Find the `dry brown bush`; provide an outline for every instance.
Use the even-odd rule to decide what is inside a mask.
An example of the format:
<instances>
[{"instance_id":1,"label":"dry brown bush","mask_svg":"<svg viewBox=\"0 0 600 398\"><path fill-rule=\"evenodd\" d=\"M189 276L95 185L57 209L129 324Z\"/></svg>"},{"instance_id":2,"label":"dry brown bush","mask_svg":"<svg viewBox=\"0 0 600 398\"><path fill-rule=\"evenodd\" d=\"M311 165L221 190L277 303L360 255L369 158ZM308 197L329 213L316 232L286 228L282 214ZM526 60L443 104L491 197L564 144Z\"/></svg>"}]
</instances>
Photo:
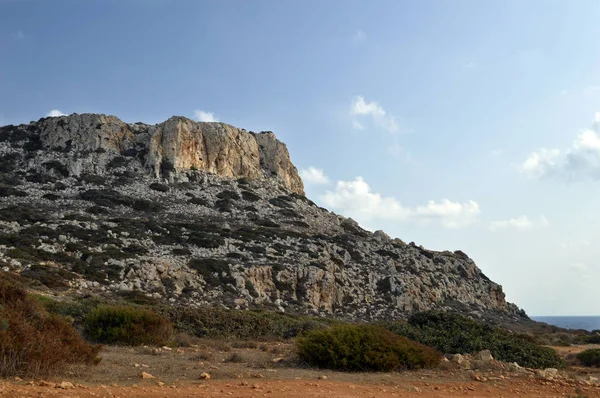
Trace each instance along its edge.
<instances>
[{"instance_id":1,"label":"dry brown bush","mask_svg":"<svg viewBox=\"0 0 600 398\"><path fill-rule=\"evenodd\" d=\"M9 282L0 276L0 376L36 376L54 374L64 370L66 366L73 364L96 364L101 360L97 357L101 346L92 346L84 340L67 320L59 316L48 314L38 301L28 295L25 290Z\"/></svg>"}]
</instances>

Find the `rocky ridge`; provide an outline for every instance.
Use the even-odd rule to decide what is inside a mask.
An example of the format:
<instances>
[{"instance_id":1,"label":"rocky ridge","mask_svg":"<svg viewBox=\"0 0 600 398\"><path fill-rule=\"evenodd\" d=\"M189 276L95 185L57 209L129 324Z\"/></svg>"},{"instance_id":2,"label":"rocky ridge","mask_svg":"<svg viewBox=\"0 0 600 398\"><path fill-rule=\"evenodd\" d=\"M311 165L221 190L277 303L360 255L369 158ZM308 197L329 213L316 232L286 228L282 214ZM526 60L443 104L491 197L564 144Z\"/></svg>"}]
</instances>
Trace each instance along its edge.
<instances>
[{"instance_id":1,"label":"rocky ridge","mask_svg":"<svg viewBox=\"0 0 600 398\"><path fill-rule=\"evenodd\" d=\"M44 288L70 295L140 295L156 300L191 306L215 305L231 308L264 308L293 313L308 313L352 319L380 319L403 318L414 312L430 309L453 309L476 316L493 315L515 320L526 319L524 312L506 301L501 286L488 279L467 255L459 251L434 252L379 232L364 231L356 222L322 209L303 195L303 185L285 146L270 132L256 134L221 123L198 123L178 116L153 126L140 123L128 124L113 116L86 114L43 119L26 125L0 127L0 268L38 282Z\"/></svg>"}]
</instances>

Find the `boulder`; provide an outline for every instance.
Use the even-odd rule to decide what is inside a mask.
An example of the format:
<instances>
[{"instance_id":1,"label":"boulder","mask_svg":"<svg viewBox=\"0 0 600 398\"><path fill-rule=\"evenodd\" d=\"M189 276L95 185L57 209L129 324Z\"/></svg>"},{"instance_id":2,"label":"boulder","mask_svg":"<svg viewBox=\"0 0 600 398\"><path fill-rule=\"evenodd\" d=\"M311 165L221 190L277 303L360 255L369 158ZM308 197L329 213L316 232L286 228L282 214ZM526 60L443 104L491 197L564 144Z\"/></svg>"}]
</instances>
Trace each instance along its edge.
<instances>
[{"instance_id":1,"label":"boulder","mask_svg":"<svg viewBox=\"0 0 600 398\"><path fill-rule=\"evenodd\" d=\"M483 350L476 354L476 359L484 362L488 362L493 361L494 358L489 350Z\"/></svg>"}]
</instances>

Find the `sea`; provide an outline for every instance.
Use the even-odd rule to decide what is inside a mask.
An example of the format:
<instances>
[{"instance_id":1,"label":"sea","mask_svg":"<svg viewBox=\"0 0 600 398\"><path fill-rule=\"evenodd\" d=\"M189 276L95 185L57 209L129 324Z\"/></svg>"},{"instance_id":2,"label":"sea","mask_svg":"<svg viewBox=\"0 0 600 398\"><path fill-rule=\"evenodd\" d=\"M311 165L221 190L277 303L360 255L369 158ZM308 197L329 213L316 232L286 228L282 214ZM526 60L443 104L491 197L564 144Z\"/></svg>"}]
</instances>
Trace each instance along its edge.
<instances>
[{"instance_id":1,"label":"sea","mask_svg":"<svg viewBox=\"0 0 600 398\"><path fill-rule=\"evenodd\" d=\"M530 316L533 320L564 328L573 329L582 329L590 331L596 330L600 330L600 316Z\"/></svg>"}]
</instances>

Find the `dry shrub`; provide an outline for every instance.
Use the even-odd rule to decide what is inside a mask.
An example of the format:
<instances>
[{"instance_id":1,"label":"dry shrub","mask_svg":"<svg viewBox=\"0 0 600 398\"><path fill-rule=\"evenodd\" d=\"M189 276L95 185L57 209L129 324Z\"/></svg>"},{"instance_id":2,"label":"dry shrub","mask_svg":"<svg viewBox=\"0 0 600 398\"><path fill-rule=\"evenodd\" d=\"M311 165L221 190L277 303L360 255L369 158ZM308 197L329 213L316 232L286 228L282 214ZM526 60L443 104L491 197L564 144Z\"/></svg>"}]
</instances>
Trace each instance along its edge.
<instances>
[{"instance_id":1,"label":"dry shrub","mask_svg":"<svg viewBox=\"0 0 600 398\"><path fill-rule=\"evenodd\" d=\"M174 339L177 346L180 347L190 347L196 344L198 340L198 338L191 336L187 333L183 332L180 332L176 334Z\"/></svg>"},{"instance_id":2,"label":"dry shrub","mask_svg":"<svg viewBox=\"0 0 600 398\"><path fill-rule=\"evenodd\" d=\"M237 363L242 363L247 361L245 359L241 354L237 353L232 353L226 358L225 358L224 362Z\"/></svg>"},{"instance_id":3,"label":"dry shrub","mask_svg":"<svg viewBox=\"0 0 600 398\"><path fill-rule=\"evenodd\" d=\"M84 326L86 335L91 339L100 343L113 344L121 344L134 346L141 345L154 345L158 346L166 344L173 334L173 327L169 319L153 311L145 309L127 306L109 306L103 305L97 307L88 314L85 319Z\"/></svg>"},{"instance_id":4,"label":"dry shrub","mask_svg":"<svg viewBox=\"0 0 600 398\"><path fill-rule=\"evenodd\" d=\"M306 336L297 340L298 356L311 365L323 368L353 371L389 371L407 369L428 368L437 366L441 359L441 354L436 350L395 334L381 327L369 325L343 325L328 329L309 332Z\"/></svg>"},{"instance_id":5,"label":"dry shrub","mask_svg":"<svg viewBox=\"0 0 600 398\"><path fill-rule=\"evenodd\" d=\"M209 351L204 350L200 351L195 355L189 358L189 360L194 361L212 361L214 358L213 354Z\"/></svg>"},{"instance_id":6,"label":"dry shrub","mask_svg":"<svg viewBox=\"0 0 600 398\"><path fill-rule=\"evenodd\" d=\"M220 352L227 352L231 351L232 348L230 344L225 341L221 340L214 340L207 344L213 349Z\"/></svg>"},{"instance_id":7,"label":"dry shrub","mask_svg":"<svg viewBox=\"0 0 600 398\"><path fill-rule=\"evenodd\" d=\"M73 364L96 364L101 360L97 357L101 346L93 346L85 342L69 322L60 316L48 314L38 301L31 297L22 289L0 278L0 335L0 376L38 376L56 373L64 370L66 366Z\"/></svg>"},{"instance_id":8,"label":"dry shrub","mask_svg":"<svg viewBox=\"0 0 600 398\"><path fill-rule=\"evenodd\" d=\"M256 342L250 341L236 341L231 344L233 348L237 348L254 349L258 348L258 344Z\"/></svg>"}]
</instances>

